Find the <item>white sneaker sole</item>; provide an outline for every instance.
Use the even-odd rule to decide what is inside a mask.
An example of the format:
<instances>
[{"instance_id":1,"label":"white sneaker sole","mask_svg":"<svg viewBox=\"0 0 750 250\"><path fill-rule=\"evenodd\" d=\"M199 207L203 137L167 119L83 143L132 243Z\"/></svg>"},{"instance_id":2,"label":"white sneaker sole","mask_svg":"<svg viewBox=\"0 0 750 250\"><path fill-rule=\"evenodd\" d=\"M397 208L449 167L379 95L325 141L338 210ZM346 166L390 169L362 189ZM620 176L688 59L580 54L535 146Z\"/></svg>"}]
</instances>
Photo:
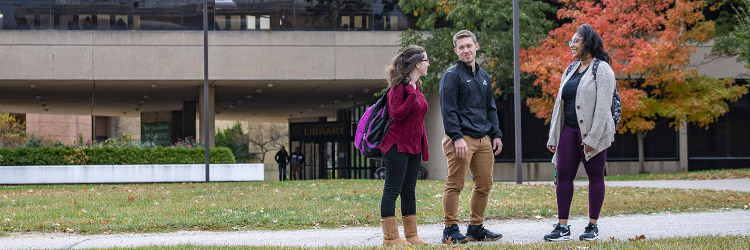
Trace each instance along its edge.
<instances>
[{"instance_id":1,"label":"white sneaker sole","mask_svg":"<svg viewBox=\"0 0 750 250\"><path fill-rule=\"evenodd\" d=\"M598 240L598 236L596 236L592 238L579 238L580 240L585 241L593 241Z\"/></svg>"},{"instance_id":2,"label":"white sneaker sole","mask_svg":"<svg viewBox=\"0 0 750 250\"><path fill-rule=\"evenodd\" d=\"M569 236L564 236L554 239L546 239L544 240L554 242L563 241L570 241L571 239L571 237Z\"/></svg>"}]
</instances>

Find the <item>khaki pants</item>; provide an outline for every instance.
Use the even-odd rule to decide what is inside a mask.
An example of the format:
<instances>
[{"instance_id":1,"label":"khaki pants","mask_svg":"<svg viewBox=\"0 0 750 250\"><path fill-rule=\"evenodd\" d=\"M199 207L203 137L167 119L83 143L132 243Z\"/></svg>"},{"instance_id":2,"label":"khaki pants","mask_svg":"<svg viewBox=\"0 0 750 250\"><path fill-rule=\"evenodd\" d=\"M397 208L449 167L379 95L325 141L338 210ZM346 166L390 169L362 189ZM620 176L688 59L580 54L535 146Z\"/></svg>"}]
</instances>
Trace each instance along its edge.
<instances>
[{"instance_id":1,"label":"khaki pants","mask_svg":"<svg viewBox=\"0 0 750 250\"><path fill-rule=\"evenodd\" d=\"M293 166L292 169L292 180L301 180L301 175L302 167L300 166Z\"/></svg>"},{"instance_id":2,"label":"khaki pants","mask_svg":"<svg viewBox=\"0 0 750 250\"><path fill-rule=\"evenodd\" d=\"M453 141L447 135L442 139L443 151L447 158L448 170L443 198L443 209L445 216L444 221L446 228L454 224L458 224L457 213L459 205L459 195L464 186L467 169L471 172L474 181L474 185L471 196L470 205L471 210L470 217L470 224L475 225L479 225L483 223L488 200L488 196L493 184L493 178L492 173L494 162L494 157L491 140L488 136L481 138L475 138L463 135L468 147L468 155L464 158L460 158L456 155Z\"/></svg>"}]
</instances>

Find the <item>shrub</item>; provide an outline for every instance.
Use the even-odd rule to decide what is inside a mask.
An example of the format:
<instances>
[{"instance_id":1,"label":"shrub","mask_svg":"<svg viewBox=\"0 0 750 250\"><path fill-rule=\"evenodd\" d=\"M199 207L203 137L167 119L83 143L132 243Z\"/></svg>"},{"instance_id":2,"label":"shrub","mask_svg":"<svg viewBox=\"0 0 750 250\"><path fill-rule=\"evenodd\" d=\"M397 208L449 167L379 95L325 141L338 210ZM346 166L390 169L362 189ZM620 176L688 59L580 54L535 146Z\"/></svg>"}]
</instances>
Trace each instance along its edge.
<instances>
[{"instance_id":1,"label":"shrub","mask_svg":"<svg viewBox=\"0 0 750 250\"><path fill-rule=\"evenodd\" d=\"M6 113L0 113L0 147L5 147L16 148L25 145L27 134L26 136L25 128L24 124L20 121L14 116Z\"/></svg>"},{"instance_id":2,"label":"shrub","mask_svg":"<svg viewBox=\"0 0 750 250\"><path fill-rule=\"evenodd\" d=\"M37 135L31 134L27 138L25 146L28 147L35 147L33 148L42 147L61 147L65 145L61 142L50 137L38 137Z\"/></svg>"},{"instance_id":3,"label":"shrub","mask_svg":"<svg viewBox=\"0 0 750 250\"><path fill-rule=\"evenodd\" d=\"M191 148L169 147L146 148L126 147L127 148L105 147L79 148L69 147L22 147L17 149L5 148L0 148L0 164L7 166L40 165L113 165L142 164L198 164L204 162L204 148ZM211 163L218 164L235 163L234 156L229 148L220 147L210 149Z\"/></svg>"},{"instance_id":4,"label":"shrub","mask_svg":"<svg viewBox=\"0 0 750 250\"><path fill-rule=\"evenodd\" d=\"M249 162L250 158L249 148L249 144L247 138L247 134L243 131L242 126L239 122L236 122L233 127L225 129L216 133L215 142L217 147L226 147L230 149L235 156L235 159L239 162Z\"/></svg>"},{"instance_id":5,"label":"shrub","mask_svg":"<svg viewBox=\"0 0 750 250\"><path fill-rule=\"evenodd\" d=\"M174 143L174 146L177 147L185 147L189 148L198 147L203 147L203 146L200 142L196 141L196 139L192 137L185 137L183 138L178 138L178 141ZM216 146L224 146L222 145L216 144L218 145Z\"/></svg>"}]
</instances>

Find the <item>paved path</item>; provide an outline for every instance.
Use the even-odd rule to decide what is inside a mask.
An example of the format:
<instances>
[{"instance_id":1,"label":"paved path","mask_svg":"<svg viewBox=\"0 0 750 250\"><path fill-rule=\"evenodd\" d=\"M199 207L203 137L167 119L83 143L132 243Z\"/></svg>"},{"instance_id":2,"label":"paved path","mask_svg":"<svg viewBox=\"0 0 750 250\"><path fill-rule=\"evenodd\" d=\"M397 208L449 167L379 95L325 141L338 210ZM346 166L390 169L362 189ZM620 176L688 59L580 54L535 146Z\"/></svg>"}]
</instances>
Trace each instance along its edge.
<instances>
[{"instance_id":1,"label":"paved path","mask_svg":"<svg viewBox=\"0 0 750 250\"><path fill-rule=\"evenodd\" d=\"M644 181L607 181L606 186L623 186L640 187L663 188L695 189L728 190L750 192L750 179L726 179L722 180L666 180ZM584 181L579 184L582 185L588 185L588 182ZM578 186L579 182L576 182Z\"/></svg>"},{"instance_id":2,"label":"paved path","mask_svg":"<svg viewBox=\"0 0 750 250\"><path fill-rule=\"evenodd\" d=\"M725 179L721 180L657 180L635 181L606 181L606 187L637 187L660 188L696 189L727 190L750 192L750 179ZM573 185L582 186L588 186L588 181L575 181ZM543 182L525 182L523 183L546 184L551 184L554 182L548 181Z\"/></svg>"},{"instance_id":3,"label":"paved path","mask_svg":"<svg viewBox=\"0 0 750 250\"><path fill-rule=\"evenodd\" d=\"M0 249L66 249L128 247L189 244L200 245L285 246L376 246L382 243L382 233L380 227L365 228L321 229L286 231L198 232L188 231L169 233L141 234L86 235L55 233L13 234L7 237L0 237ZM750 235L750 210L723 211L696 213L637 215L602 217L599 222L602 238L607 239L611 237L621 240L644 234L647 238L657 238L708 235ZM556 220L552 219L540 220L496 220L486 221L485 225L494 231L504 233L504 238L499 242L516 243L524 243L541 242L543 235L550 232ZM708 189L721 190L750 191L750 178L729 180L683 181L609 181L606 186L631 186L661 188ZM420 237L432 244L440 244L442 224L419 225ZM587 222L586 218L570 219L574 238L581 234ZM584 180L575 185L588 185ZM466 225L461 225L463 233L466 229Z\"/></svg>"},{"instance_id":4,"label":"paved path","mask_svg":"<svg viewBox=\"0 0 750 250\"><path fill-rule=\"evenodd\" d=\"M150 234L77 235L73 234L17 234L0 238L0 249L71 249L121 247L135 247L155 245L176 245L180 244L211 245L278 246L303 246L307 247L326 246L376 246L381 244L382 233L380 228L348 228L344 229L320 229L289 231L200 232L185 232ZM602 239L608 239L612 237L622 240L643 234L647 238L656 238L707 235L750 235L750 210L732 210L728 211L696 213L640 215L605 217L600 218L599 222ZM489 228L505 235L499 242L518 243L542 242L542 236L552 230L552 225L557 222L552 219L537 220L495 220L484 223ZM419 226L421 237L432 244L440 244L442 225L437 224ZM570 221L574 238L581 234L587 222L586 218L578 218ZM471 243L475 244L495 244L493 243ZM465 225L460 225L465 233Z\"/></svg>"}]
</instances>

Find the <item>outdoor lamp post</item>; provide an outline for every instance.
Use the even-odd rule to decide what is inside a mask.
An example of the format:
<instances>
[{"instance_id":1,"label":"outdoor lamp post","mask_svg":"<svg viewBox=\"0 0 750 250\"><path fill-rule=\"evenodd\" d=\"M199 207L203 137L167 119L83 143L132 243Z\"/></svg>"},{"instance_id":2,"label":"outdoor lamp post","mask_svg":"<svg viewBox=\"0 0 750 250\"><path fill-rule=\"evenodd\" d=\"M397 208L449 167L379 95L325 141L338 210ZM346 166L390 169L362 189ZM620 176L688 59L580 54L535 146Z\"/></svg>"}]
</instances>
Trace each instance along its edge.
<instances>
[{"instance_id":1,"label":"outdoor lamp post","mask_svg":"<svg viewBox=\"0 0 750 250\"><path fill-rule=\"evenodd\" d=\"M514 113L515 135L515 159L517 184L522 184L522 161L521 114L521 100L520 77L520 60L519 15L519 0L513 0L513 46L514 68Z\"/></svg>"},{"instance_id":2,"label":"outdoor lamp post","mask_svg":"<svg viewBox=\"0 0 750 250\"><path fill-rule=\"evenodd\" d=\"M204 144L205 166L205 181L209 183L210 179L209 172L210 168L209 164L210 160L209 143L210 132L209 123L209 98L208 63L208 38L207 34L208 20L208 11L209 3L211 3L211 7L215 10L219 8L236 8L238 5L231 0L219 0L215 1L203 0L202 6L203 24L203 49L204 71L203 97L204 97L203 117L204 121Z\"/></svg>"}]
</instances>

